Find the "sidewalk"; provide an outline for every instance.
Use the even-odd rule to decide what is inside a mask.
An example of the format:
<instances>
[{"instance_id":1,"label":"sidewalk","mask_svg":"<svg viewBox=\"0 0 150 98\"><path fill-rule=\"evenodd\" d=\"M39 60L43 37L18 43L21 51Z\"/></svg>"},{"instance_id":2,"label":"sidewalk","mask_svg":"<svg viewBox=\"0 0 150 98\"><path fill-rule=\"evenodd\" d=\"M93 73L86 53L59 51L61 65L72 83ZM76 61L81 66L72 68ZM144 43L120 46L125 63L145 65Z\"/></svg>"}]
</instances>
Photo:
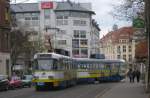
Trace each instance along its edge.
<instances>
[{"instance_id":1,"label":"sidewalk","mask_svg":"<svg viewBox=\"0 0 150 98\"><path fill-rule=\"evenodd\" d=\"M149 95L144 92L144 85L141 83L135 83L137 82L133 83L129 83L129 81L127 80L125 80L123 81L119 83L117 83L119 84L113 87L113 88L109 90L100 97L101 98L150 98L150 97L147 96Z\"/></svg>"}]
</instances>

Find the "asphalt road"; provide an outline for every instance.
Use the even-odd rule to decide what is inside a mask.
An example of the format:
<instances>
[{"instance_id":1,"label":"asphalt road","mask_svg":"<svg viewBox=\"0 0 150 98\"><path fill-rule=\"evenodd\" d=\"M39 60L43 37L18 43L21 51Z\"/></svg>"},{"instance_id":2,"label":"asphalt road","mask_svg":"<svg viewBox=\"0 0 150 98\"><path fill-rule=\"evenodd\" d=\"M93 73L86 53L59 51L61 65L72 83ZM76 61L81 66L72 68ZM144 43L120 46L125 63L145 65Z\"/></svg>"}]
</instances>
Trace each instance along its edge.
<instances>
[{"instance_id":1,"label":"asphalt road","mask_svg":"<svg viewBox=\"0 0 150 98\"><path fill-rule=\"evenodd\" d=\"M114 86L118 84L116 83L103 83L99 84L91 84L77 85L73 87L67 88L62 90L58 90L42 91L38 91L38 92L33 88L25 88L13 90L6 91L0 92L0 98L100 98L101 95L108 90Z\"/></svg>"}]
</instances>

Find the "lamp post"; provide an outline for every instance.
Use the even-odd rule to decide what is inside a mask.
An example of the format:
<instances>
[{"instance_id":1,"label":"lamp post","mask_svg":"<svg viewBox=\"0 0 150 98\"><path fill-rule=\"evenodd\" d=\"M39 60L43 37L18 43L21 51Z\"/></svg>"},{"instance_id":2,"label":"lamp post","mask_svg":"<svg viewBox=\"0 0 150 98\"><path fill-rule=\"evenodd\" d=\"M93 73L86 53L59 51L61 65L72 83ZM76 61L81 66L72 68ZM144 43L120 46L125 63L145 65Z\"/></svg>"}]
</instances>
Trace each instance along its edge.
<instances>
[{"instance_id":1,"label":"lamp post","mask_svg":"<svg viewBox=\"0 0 150 98\"><path fill-rule=\"evenodd\" d=\"M147 36L148 46L149 49L150 43L149 37L150 35L149 36L150 31L150 11L149 13L150 5L150 1L149 0L145 0L145 16L146 30ZM150 92L150 68L149 57L150 53L148 48L148 57L147 70L147 75L146 79L147 77L146 82L146 88L147 92Z\"/></svg>"}]
</instances>

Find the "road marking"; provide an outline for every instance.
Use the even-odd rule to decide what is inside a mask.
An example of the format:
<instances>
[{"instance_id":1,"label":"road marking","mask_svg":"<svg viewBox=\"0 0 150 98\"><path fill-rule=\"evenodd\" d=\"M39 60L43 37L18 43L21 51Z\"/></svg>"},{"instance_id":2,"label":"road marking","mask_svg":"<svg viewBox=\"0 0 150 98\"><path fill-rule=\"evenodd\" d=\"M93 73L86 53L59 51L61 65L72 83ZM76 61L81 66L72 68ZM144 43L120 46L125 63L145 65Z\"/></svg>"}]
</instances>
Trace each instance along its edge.
<instances>
[{"instance_id":1,"label":"road marking","mask_svg":"<svg viewBox=\"0 0 150 98\"><path fill-rule=\"evenodd\" d=\"M106 92L110 90L110 88L105 88L102 92L96 95L95 98L101 98Z\"/></svg>"}]
</instances>

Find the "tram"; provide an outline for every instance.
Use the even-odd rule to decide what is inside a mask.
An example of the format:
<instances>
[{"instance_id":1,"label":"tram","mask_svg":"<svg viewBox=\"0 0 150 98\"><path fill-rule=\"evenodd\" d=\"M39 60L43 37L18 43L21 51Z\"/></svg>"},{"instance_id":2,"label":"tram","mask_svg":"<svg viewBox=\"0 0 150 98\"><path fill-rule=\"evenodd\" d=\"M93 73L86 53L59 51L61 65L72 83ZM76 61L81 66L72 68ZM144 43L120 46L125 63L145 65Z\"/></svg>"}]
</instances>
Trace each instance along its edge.
<instances>
[{"instance_id":1,"label":"tram","mask_svg":"<svg viewBox=\"0 0 150 98\"><path fill-rule=\"evenodd\" d=\"M124 60L115 60L99 59L87 59L79 58L81 59L76 59L77 65L78 66L77 71L77 75L78 83L94 83L96 81L102 82L109 81L120 81L123 77L121 73L121 66L122 68L125 62Z\"/></svg>"},{"instance_id":2,"label":"tram","mask_svg":"<svg viewBox=\"0 0 150 98\"><path fill-rule=\"evenodd\" d=\"M72 58L58 54L52 53L36 53L34 57L34 77L33 81L35 85L35 87L37 91L43 89L47 88L47 89L60 87L64 88L70 85L75 85L76 83L76 66L72 63L74 62Z\"/></svg>"},{"instance_id":3,"label":"tram","mask_svg":"<svg viewBox=\"0 0 150 98\"><path fill-rule=\"evenodd\" d=\"M35 85L35 89L38 90L44 89L47 88L47 89L54 88L65 88L72 85L76 85L76 83L93 83L96 81L120 81L122 78L120 70L123 64L124 64L124 60L115 60L97 59L79 58L73 58L66 56L54 53L36 53L34 57L34 76L33 81Z\"/></svg>"}]
</instances>

